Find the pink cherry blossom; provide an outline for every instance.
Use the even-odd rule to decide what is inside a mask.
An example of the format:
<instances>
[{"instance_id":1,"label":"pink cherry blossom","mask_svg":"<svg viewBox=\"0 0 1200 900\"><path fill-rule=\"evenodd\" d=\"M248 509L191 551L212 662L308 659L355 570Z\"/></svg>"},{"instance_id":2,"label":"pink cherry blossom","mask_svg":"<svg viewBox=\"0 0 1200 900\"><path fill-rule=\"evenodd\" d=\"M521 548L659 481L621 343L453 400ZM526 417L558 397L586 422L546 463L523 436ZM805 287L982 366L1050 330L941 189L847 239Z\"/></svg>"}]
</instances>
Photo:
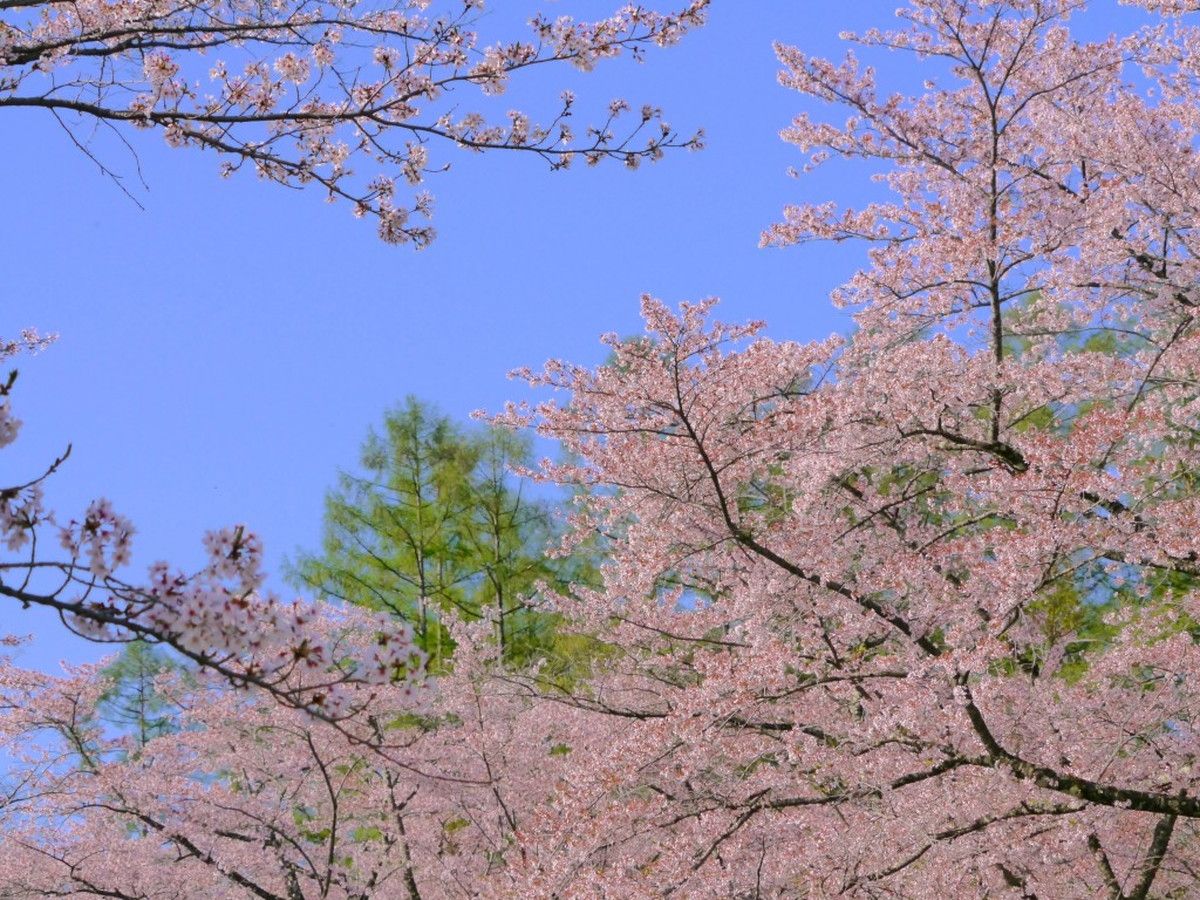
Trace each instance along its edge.
<instances>
[{"instance_id":1,"label":"pink cherry blossom","mask_svg":"<svg viewBox=\"0 0 1200 900\"><path fill-rule=\"evenodd\" d=\"M145 580L119 580L132 528L102 501L61 529L42 501L43 477L0 493L0 529L16 559L0 564L0 594L55 609L97 638L141 636L169 644L198 664L198 675L161 678L180 727L139 745L96 724L101 685L93 668L53 676L0 665L0 748L18 761L0 803L0 894L80 893L124 897L974 897L1111 898L1188 897L1196 891L1200 841L1200 484L1195 477L1200 414L1200 264L1192 247L1200 214L1200 27L1192 2L1138 2L1167 21L1099 41L1073 36L1077 0L910 0L895 27L846 36L864 59L884 50L906 54L928 79L919 93L891 93L857 55L833 63L780 44L781 80L809 105L784 134L812 167L865 160L885 189L858 210L827 203L790 205L762 239L771 246L855 240L868 248L861 268L834 294L856 320L853 334L804 343L768 337L762 322L721 323L712 299L677 306L643 298L644 335L604 338L610 360L595 368L558 361L518 373L546 398L496 417L558 442L566 452L532 474L576 490L562 549L598 541L605 555L596 581L538 591L574 653L568 676L553 655L521 670L502 664L486 620L454 627L455 657L433 685L404 625L359 611L283 601L261 592L261 546L244 526L209 535L207 567L191 574L156 565ZM607 57L612 39L654 15L631 7L601 23L538 22L541 40L584 69ZM498 93L529 49L504 46L455 62L481 90ZM442 123L497 142L533 126L515 115L502 127L466 111ZM66 557L43 563L39 533L62 533ZM371 207L392 212L393 181L373 181ZM361 105L382 88L360 81ZM41 572L63 581L43 591Z\"/></svg>"},{"instance_id":2,"label":"pink cherry blossom","mask_svg":"<svg viewBox=\"0 0 1200 900\"><path fill-rule=\"evenodd\" d=\"M232 0L204 0L198 5L167 1L15 0L0 6L0 107L30 107L51 111L66 128L77 120L159 129L170 146L206 149L221 156L224 176L243 169L285 186L317 185L330 201L345 200L355 214L377 217L382 240L422 247L432 240L431 203L422 192L403 200L375 195L367 185L378 175L401 176L414 187L450 165L455 148L483 151L514 149L539 157L553 168L565 168L580 153L592 161L658 159L666 148L699 148L700 134L688 137L663 124L659 114L618 134L603 125L588 129L578 141L566 121L575 113L569 101L551 107L543 125L522 111L523 127L511 129L471 106L471 95L498 95L527 69L553 63L589 70L604 60L672 44L704 21L709 0L689 0L674 11L656 12L632 3L597 21L536 16L518 39L489 35L485 4L479 0L392 0L378 5L349 0L298 0L249 6Z\"/></svg>"}]
</instances>

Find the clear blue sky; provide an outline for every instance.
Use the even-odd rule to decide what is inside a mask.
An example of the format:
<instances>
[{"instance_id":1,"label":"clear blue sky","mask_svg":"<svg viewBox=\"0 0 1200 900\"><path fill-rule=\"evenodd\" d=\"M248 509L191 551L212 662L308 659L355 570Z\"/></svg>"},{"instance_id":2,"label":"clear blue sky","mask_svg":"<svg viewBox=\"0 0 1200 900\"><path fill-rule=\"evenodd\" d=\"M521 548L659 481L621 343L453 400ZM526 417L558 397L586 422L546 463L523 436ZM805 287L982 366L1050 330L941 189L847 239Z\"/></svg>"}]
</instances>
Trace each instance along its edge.
<instances>
[{"instance_id":1,"label":"clear blue sky","mask_svg":"<svg viewBox=\"0 0 1200 900\"><path fill-rule=\"evenodd\" d=\"M637 301L643 291L674 301L718 294L724 319L766 318L773 336L809 340L847 327L826 297L863 259L861 247L758 250L758 235L791 200L830 198L852 203L869 190L860 172L837 169L796 182L785 172L799 157L777 134L802 106L799 96L777 85L773 39L840 56L837 31L889 22L897 0L716 0L709 24L674 48L649 54L645 65L617 64L587 75L547 68L529 95L552 98L565 85L577 90L581 112L601 108L614 96L660 105L679 129L706 128L709 148L630 173L616 166L551 174L533 158L440 150L455 168L430 180L440 238L421 254L379 243L372 227L313 192L289 192L246 175L222 182L214 155L168 149L157 136L135 138L149 192L138 192L144 211L125 198L72 146L48 115L4 113L4 295L0 336L30 325L62 334L59 343L36 359L23 359L14 407L27 424L20 440L3 454L0 482L22 481L71 441L74 456L49 487L50 500L61 512L78 512L92 496L105 495L137 523L136 568L162 557L188 567L200 561L199 538L206 529L245 521L263 536L273 572L284 555L319 541L323 494L340 467L353 466L361 439L387 406L412 393L459 417L520 395L505 372L555 356L588 363L603 359L598 334L638 330ZM0 631L39 631L39 647L23 658L37 664L87 654L44 617L9 610ZM528 11L603 13L618 2L529 2ZM109 151L104 161L132 175L128 159Z\"/></svg>"}]
</instances>

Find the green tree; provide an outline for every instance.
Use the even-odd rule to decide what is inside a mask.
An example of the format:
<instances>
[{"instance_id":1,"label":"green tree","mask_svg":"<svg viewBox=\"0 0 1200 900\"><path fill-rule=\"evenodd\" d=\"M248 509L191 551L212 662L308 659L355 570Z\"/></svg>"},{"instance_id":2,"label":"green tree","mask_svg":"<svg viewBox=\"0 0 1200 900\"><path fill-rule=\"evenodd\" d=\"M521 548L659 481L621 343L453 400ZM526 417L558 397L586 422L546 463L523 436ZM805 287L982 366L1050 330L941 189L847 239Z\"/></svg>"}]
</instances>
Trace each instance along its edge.
<instances>
[{"instance_id":1,"label":"green tree","mask_svg":"<svg viewBox=\"0 0 1200 900\"><path fill-rule=\"evenodd\" d=\"M162 651L143 641L135 641L126 645L114 661L104 668L103 675L110 685L103 695L98 706L101 721L109 727L135 736L139 750L153 738L173 730L175 726L175 711L171 704L156 688L155 679L163 673L181 668L179 664Z\"/></svg>"},{"instance_id":2,"label":"green tree","mask_svg":"<svg viewBox=\"0 0 1200 900\"><path fill-rule=\"evenodd\" d=\"M390 612L411 623L436 670L454 649L445 625L448 616L470 621L486 616L495 623L496 637L506 661L519 664L543 653L552 641L553 618L529 607L539 582L565 583L586 565L578 559L550 559L546 550L557 540L552 505L534 496L531 486L511 471L532 462L529 439L488 427L465 429L431 407L411 397L385 415L382 431L372 431L362 446L359 471L340 473L336 487L326 496L323 542L320 553L302 553L288 571L292 581L325 597Z\"/></svg>"}]
</instances>

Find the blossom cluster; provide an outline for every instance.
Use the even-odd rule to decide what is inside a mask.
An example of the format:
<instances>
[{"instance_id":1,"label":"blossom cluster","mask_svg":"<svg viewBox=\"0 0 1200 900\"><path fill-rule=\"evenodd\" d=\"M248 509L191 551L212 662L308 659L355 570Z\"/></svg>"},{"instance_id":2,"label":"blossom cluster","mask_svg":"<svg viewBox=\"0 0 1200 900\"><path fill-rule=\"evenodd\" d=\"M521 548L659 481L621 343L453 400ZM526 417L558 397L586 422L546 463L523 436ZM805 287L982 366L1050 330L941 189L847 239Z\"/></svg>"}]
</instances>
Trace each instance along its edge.
<instances>
[{"instance_id":1,"label":"blossom cluster","mask_svg":"<svg viewBox=\"0 0 1200 900\"><path fill-rule=\"evenodd\" d=\"M484 3L473 0L391 0L380 5L359 0L302 0L258 6L250 13L234 0L124 2L43 0L6 5L0 12L0 106L43 108L63 116L160 130L169 146L202 148L219 154L224 176L244 168L267 180L290 186L317 185L331 201L346 200L355 215L375 218L383 241L425 246L435 234L428 221L433 203L423 190L404 201L377 187L379 178L401 178L414 187L450 165L447 159L430 160L430 149L438 145L480 151L520 149L560 169L582 154L590 164L608 158L634 165L643 158L658 159L668 147L700 147L700 135L682 136L663 121L657 110L618 133L611 118L576 135L569 122L575 111L565 96L541 125L525 110L493 118L489 98L504 93L512 77L548 62L589 70L601 61L672 44L704 21L709 0L691 0L675 11L660 13L632 3L597 21L535 17L525 38L505 41L485 33ZM464 109L464 92L481 94L479 109Z\"/></svg>"},{"instance_id":2,"label":"blossom cluster","mask_svg":"<svg viewBox=\"0 0 1200 900\"><path fill-rule=\"evenodd\" d=\"M207 563L197 572L174 571L165 561L151 565L145 582L130 582L125 574L132 560L134 525L104 498L92 502L81 517L61 522L44 503L44 482L62 462L60 458L42 476L26 484L0 490L0 542L13 556L0 561L0 594L27 606L38 605L56 610L73 630L89 639L107 641L143 640L166 644L234 684L265 689L280 701L334 721L356 715L378 687L396 688L416 704L427 690L424 656L407 625L379 615L330 609L302 600L287 602L264 590L263 551L259 538L243 526L224 528L204 535ZM56 535L63 555L57 559L40 556L39 535ZM10 417L6 395L1 422L14 434L19 423Z\"/></svg>"}]
</instances>

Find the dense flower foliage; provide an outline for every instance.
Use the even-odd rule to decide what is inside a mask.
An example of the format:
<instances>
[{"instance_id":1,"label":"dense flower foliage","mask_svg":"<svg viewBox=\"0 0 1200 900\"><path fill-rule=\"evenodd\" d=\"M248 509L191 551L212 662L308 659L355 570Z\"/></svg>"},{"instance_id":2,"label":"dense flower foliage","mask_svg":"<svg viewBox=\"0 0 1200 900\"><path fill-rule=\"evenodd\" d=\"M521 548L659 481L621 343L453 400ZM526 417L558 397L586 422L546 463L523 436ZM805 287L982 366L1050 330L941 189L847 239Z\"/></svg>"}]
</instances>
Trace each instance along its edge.
<instances>
[{"instance_id":1,"label":"dense flower foliage","mask_svg":"<svg viewBox=\"0 0 1200 900\"><path fill-rule=\"evenodd\" d=\"M783 84L844 114L838 126L802 114L785 133L813 166L867 160L889 195L859 210L793 205L763 239L769 245L854 240L870 244L868 263L836 295L855 315L855 333L807 345L768 339L760 325L713 322L713 300L672 308L644 298L645 336L607 339L611 359L595 369L557 361L523 377L559 397L498 417L563 443L567 462L543 464L536 476L580 489L566 542L597 541L605 553L601 583L549 601L583 651L574 668L505 666L483 623L456 631L453 665L422 698L402 677L362 678L349 705L332 717L261 691L230 692L219 665L193 681L165 675L160 686L180 709L180 729L137 744L92 725L99 690L88 670L56 678L4 668L2 735L20 763L3 807L0 885L20 895L339 897L1095 897L1190 897L1198 881L1200 669L1200 339L1194 230L1200 211L1200 30L1187 3L1139 2L1155 23L1131 34L1087 43L1071 36L1078 0L911 0L897 28L846 36L867 50L909 52L930 74L922 95L885 94L854 56L835 64L780 45ZM188 653L191 628L260 670L284 698L303 667L257 663L258 645L226 639L219 619L176 620L155 579L130 606L108 580L130 527L101 503L62 533L73 562L54 569L116 601L127 632L144 627ZM198 582L253 598L253 544L237 529L211 538L214 563ZM364 673L386 625L346 623L313 672ZM37 483L4 493L10 544L43 519Z\"/></svg>"},{"instance_id":2,"label":"dense flower foliage","mask_svg":"<svg viewBox=\"0 0 1200 900\"><path fill-rule=\"evenodd\" d=\"M486 881L509 845L506 805L519 790L536 797L536 769L518 776L507 745L531 740L529 734L512 734L519 704L468 679L466 650L461 675L439 695L436 713L414 714L411 699L393 685L374 695L371 718L379 739L402 751L402 757L370 752L344 732L257 692L230 692L222 682L174 673L160 675L153 688L175 711L174 728L147 741L104 728L101 700L108 684L97 667L80 667L58 678L0 665L0 747L18 763L24 776L7 791L0 806L0 883L5 897L86 896L204 898L397 897L463 895ZM489 776L489 765L503 764L506 777L502 786Z\"/></svg>"}]
</instances>

